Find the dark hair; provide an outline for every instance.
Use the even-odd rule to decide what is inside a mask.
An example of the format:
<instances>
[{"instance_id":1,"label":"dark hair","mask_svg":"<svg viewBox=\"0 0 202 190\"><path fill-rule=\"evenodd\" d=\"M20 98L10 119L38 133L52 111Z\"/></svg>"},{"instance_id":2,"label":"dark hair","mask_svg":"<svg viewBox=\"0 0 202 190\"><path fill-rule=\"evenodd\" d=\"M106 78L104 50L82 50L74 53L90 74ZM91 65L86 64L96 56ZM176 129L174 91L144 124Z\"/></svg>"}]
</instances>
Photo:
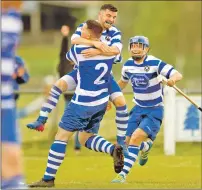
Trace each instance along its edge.
<instances>
[{"instance_id":1,"label":"dark hair","mask_svg":"<svg viewBox=\"0 0 202 190\"><path fill-rule=\"evenodd\" d=\"M105 4L101 6L100 10L106 10L107 9L113 12L118 12L118 9L114 6L111 4Z\"/></svg>"},{"instance_id":2,"label":"dark hair","mask_svg":"<svg viewBox=\"0 0 202 190\"><path fill-rule=\"evenodd\" d=\"M102 33L103 29L100 23L94 20L88 20L86 21L87 27L87 28L93 32L96 37L100 37L100 36Z\"/></svg>"}]
</instances>

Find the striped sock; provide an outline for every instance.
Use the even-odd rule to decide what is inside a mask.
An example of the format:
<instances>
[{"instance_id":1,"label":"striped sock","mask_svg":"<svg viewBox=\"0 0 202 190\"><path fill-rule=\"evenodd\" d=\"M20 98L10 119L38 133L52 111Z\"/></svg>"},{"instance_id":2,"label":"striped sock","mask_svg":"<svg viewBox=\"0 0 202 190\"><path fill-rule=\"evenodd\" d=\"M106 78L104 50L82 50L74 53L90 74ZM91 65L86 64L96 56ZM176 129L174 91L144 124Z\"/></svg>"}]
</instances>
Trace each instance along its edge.
<instances>
[{"instance_id":1,"label":"striped sock","mask_svg":"<svg viewBox=\"0 0 202 190\"><path fill-rule=\"evenodd\" d=\"M43 117L47 118L49 113L51 113L51 112L56 106L58 102L59 98L62 93L62 92L58 87L54 86L51 89L51 90L46 102L43 105L40 111L40 116Z\"/></svg>"},{"instance_id":2,"label":"striped sock","mask_svg":"<svg viewBox=\"0 0 202 190\"><path fill-rule=\"evenodd\" d=\"M108 141L106 140L102 137L97 135L94 135L92 136L86 141L85 146L86 147L89 149L93 150L97 152L101 152L110 154L111 155L112 155L115 145L114 145Z\"/></svg>"},{"instance_id":3,"label":"striped sock","mask_svg":"<svg viewBox=\"0 0 202 190\"><path fill-rule=\"evenodd\" d=\"M135 162L138 157L139 150L139 146L131 145L129 145L128 148L129 154L125 156L124 161L124 166L121 172L119 173L122 174L125 176L127 175Z\"/></svg>"},{"instance_id":4,"label":"striped sock","mask_svg":"<svg viewBox=\"0 0 202 190\"><path fill-rule=\"evenodd\" d=\"M140 150L146 151L150 148L149 147L148 143L143 141L140 146Z\"/></svg>"},{"instance_id":5,"label":"striped sock","mask_svg":"<svg viewBox=\"0 0 202 190\"><path fill-rule=\"evenodd\" d=\"M147 151L149 148L149 144L148 143L143 141L140 146L140 150L143 151Z\"/></svg>"},{"instance_id":6,"label":"striped sock","mask_svg":"<svg viewBox=\"0 0 202 190\"><path fill-rule=\"evenodd\" d=\"M128 120L129 118L127 108L126 106L121 106L123 107L117 107L116 110L116 118L117 132L117 136L121 138L125 137L126 132L128 124Z\"/></svg>"},{"instance_id":7,"label":"striped sock","mask_svg":"<svg viewBox=\"0 0 202 190\"><path fill-rule=\"evenodd\" d=\"M51 147L49 151L48 159L46 171L43 178L45 180L49 180L54 179L57 171L59 167L63 161L65 156L67 142L55 140Z\"/></svg>"}]
</instances>

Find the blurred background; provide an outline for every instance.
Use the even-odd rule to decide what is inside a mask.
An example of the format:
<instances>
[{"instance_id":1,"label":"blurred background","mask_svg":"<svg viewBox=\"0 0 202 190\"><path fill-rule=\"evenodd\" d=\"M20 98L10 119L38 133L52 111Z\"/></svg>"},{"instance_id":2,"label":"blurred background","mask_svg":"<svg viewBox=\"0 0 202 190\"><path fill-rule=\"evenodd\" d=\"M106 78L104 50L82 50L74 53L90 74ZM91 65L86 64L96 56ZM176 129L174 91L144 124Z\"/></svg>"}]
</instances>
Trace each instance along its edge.
<instances>
[{"instance_id":1,"label":"blurred background","mask_svg":"<svg viewBox=\"0 0 202 190\"><path fill-rule=\"evenodd\" d=\"M201 90L201 59L201 1L183 1L171 2L167 1L155 2L131 2L127 1L121 2L111 1L113 2L103 1L106 3L113 3L118 9L117 27L122 31L122 35L124 47L123 52L123 63L128 57L127 47L129 38L138 34L147 36L150 39L151 49L150 53L162 59L166 62L173 65L183 73L184 77L183 81L179 84L180 87L192 90ZM63 24L69 25L72 33L79 24L90 18L97 18L98 12L100 7L104 2L100 1L24 1L23 10L24 31L21 46L19 52L28 62L32 78L30 84L46 74L51 74L55 72L55 65L57 61L58 50L61 39L60 29ZM121 64L114 68L115 75L118 79L120 75ZM46 66L48 63L48 69ZM45 72L40 72L42 70Z\"/></svg>"},{"instance_id":2,"label":"blurred background","mask_svg":"<svg viewBox=\"0 0 202 190\"><path fill-rule=\"evenodd\" d=\"M56 69L59 61L59 51L62 37L60 29L63 24L70 26L71 32L70 37L79 24L89 19L96 19L101 5L105 3L111 3L118 8L118 16L116 26L122 31L123 51L123 62L114 66L113 71L115 78L119 80L122 66L129 56L128 49L128 41L130 37L137 35L143 35L149 38L151 46L150 54L159 58L172 65L183 74L184 78L177 85L187 93L201 98L201 23L201 1L112 1L23 1L23 17L24 29L21 42L18 51L18 55L24 59L31 76L30 81L26 84L21 86L20 91L24 90L18 103L18 107L22 108L43 95L40 91L44 91L44 77L50 75L57 78L57 73ZM67 160L61 168L58 175L58 187L93 188L156 188L201 188L201 144L200 140L196 142L193 137L193 142L177 143L174 157L165 157L163 125L152 151L150 165L144 167L136 166L129 177L129 184L125 186L115 186L108 183L114 176L110 168L109 174L100 179L94 172L99 172L99 166L103 167L107 172L106 165L101 164L100 159L109 159L101 154L97 154L82 148L81 154L78 158L74 153L72 148L68 148L68 155ZM52 115L45 131L41 133L29 130L25 127L27 123L34 121L38 115L38 111L19 121L23 137L23 147L26 163L25 168L28 182L37 180L39 175L42 175L46 164L46 159L51 140L53 139L59 121L64 109L64 101L61 97L59 105ZM113 107L106 115L101 125L101 134L105 137L115 141L116 129L114 120L115 116L115 110ZM69 165L68 158L70 162L79 163L80 171L87 172L86 176L87 182L74 172L74 167ZM133 108L132 97L132 90L129 84L125 94L129 109ZM86 159L94 163L91 159L96 159L100 162L86 168L82 163ZM201 132L201 115L199 115L197 120L199 127L195 129ZM96 184L88 182L92 181L92 175ZM111 164L110 160L105 160L107 164ZM156 175L151 175L154 170ZM183 106L179 109L185 110ZM65 170L66 167L70 171ZM201 106L201 99L199 101Z\"/></svg>"}]
</instances>

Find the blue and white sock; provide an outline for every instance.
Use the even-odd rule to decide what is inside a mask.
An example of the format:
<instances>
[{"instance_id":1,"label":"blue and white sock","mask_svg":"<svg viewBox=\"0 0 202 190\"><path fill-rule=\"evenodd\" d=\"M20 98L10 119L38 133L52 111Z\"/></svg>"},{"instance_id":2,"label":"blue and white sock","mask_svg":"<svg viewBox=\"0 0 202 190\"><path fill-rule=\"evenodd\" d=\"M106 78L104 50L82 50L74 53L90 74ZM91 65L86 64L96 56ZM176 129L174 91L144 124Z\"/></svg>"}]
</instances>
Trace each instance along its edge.
<instances>
[{"instance_id":1,"label":"blue and white sock","mask_svg":"<svg viewBox=\"0 0 202 190\"><path fill-rule=\"evenodd\" d=\"M148 150L149 149L149 145L148 142L145 142L143 141L140 146L140 151L144 151L144 152Z\"/></svg>"},{"instance_id":2,"label":"blue and white sock","mask_svg":"<svg viewBox=\"0 0 202 190\"><path fill-rule=\"evenodd\" d=\"M128 114L127 106L123 106L121 107L117 107L116 110L116 118L117 132L117 136L122 138L125 137L126 132L128 124L129 115Z\"/></svg>"},{"instance_id":3,"label":"blue and white sock","mask_svg":"<svg viewBox=\"0 0 202 190\"><path fill-rule=\"evenodd\" d=\"M48 117L48 114L51 113L51 112L56 106L59 100L59 98L62 93L62 92L58 87L54 86L51 89L51 90L46 102L43 105L40 111L40 116L43 117Z\"/></svg>"},{"instance_id":4,"label":"blue and white sock","mask_svg":"<svg viewBox=\"0 0 202 190\"><path fill-rule=\"evenodd\" d=\"M124 166L121 172L119 173L122 174L125 176L127 175L134 164L138 157L139 150L139 146L131 145L129 145L128 148L129 154L125 156L124 161Z\"/></svg>"},{"instance_id":5,"label":"blue and white sock","mask_svg":"<svg viewBox=\"0 0 202 190\"><path fill-rule=\"evenodd\" d=\"M67 142L55 140L53 144L52 144L50 149L49 152L47 166L43 179L45 180L49 180L54 179L57 171L59 167L63 161L65 156Z\"/></svg>"},{"instance_id":6,"label":"blue and white sock","mask_svg":"<svg viewBox=\"0 0 202 190\"><path fill-rule=\"evenodd\" d=\"M1 188L2 189L10 189L8 190L13 189L27 189L27 184L26 186L24 178L22 175L19 175L15 176L9 179L2 179Z\"/></svg>"},{"instance_id":7,"label":"blue and white sock","mask_svg":"<svg viewBox=\"0 0 202 190\"><path fill-rule=\"evenodd\" d=\"M115 145L114 145L108 141L106 140L102 137L98 135L94 135L92 136L86 141L85 146L86 147L89 149L99 152L107 153L111 155L112 155Z\"/></svg>"}]
</instances>

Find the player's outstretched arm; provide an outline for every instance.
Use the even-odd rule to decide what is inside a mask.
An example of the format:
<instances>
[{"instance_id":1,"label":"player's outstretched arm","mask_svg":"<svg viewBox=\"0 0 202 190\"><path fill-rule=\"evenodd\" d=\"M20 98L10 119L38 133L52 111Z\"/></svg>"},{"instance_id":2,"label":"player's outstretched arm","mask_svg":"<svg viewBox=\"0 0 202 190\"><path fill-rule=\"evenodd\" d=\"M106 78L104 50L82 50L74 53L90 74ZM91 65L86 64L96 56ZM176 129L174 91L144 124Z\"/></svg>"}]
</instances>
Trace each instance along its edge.
<instances>
[{"instance_id":1,"label":"player's outstretched arm","mask_svg":"<svg viewBox=\"0 0 202 190\"><path fill-rule=\"evenodd\" d=\"M66 82L62 79L59 79L51 89L49 93L49 95L44 104L42 105L39 116L35 122L27 124L27 126L29 129L33 129L39 131L43 131L44 129L45 123L46 123L48 118L48 114L52 112L52 111L56 106L59 100L60 95L67 90L68 86Z\"/></svg>"},{"instance_id":2,"label":"player's outstretched arm","mask_svg":"<svg viewBox=\"0 0 202 190\"><path fill-rule=\"evenodd\" d=\"M91 48L84 50L81 52L84 57L89 58L87 57L92 57L98 55L110 56L114 56L120 54L120 52L118 48L114 46L108 46L107 49L108 47L108 51L103 51L99 49Z\"/></svg>"},{"instance_id":3,"label":"player's outstretched arm","mask_svg":"<svg viewBox=\"0 0 202 190\"><path fill-rule=\"evenodd\" d=\"M75 37L77 38L71 39L71 44L74 45L76 44L85 45L93 46L93 42L94 41L90 40L80 37Z\"/></svg>"}]
</instances>

